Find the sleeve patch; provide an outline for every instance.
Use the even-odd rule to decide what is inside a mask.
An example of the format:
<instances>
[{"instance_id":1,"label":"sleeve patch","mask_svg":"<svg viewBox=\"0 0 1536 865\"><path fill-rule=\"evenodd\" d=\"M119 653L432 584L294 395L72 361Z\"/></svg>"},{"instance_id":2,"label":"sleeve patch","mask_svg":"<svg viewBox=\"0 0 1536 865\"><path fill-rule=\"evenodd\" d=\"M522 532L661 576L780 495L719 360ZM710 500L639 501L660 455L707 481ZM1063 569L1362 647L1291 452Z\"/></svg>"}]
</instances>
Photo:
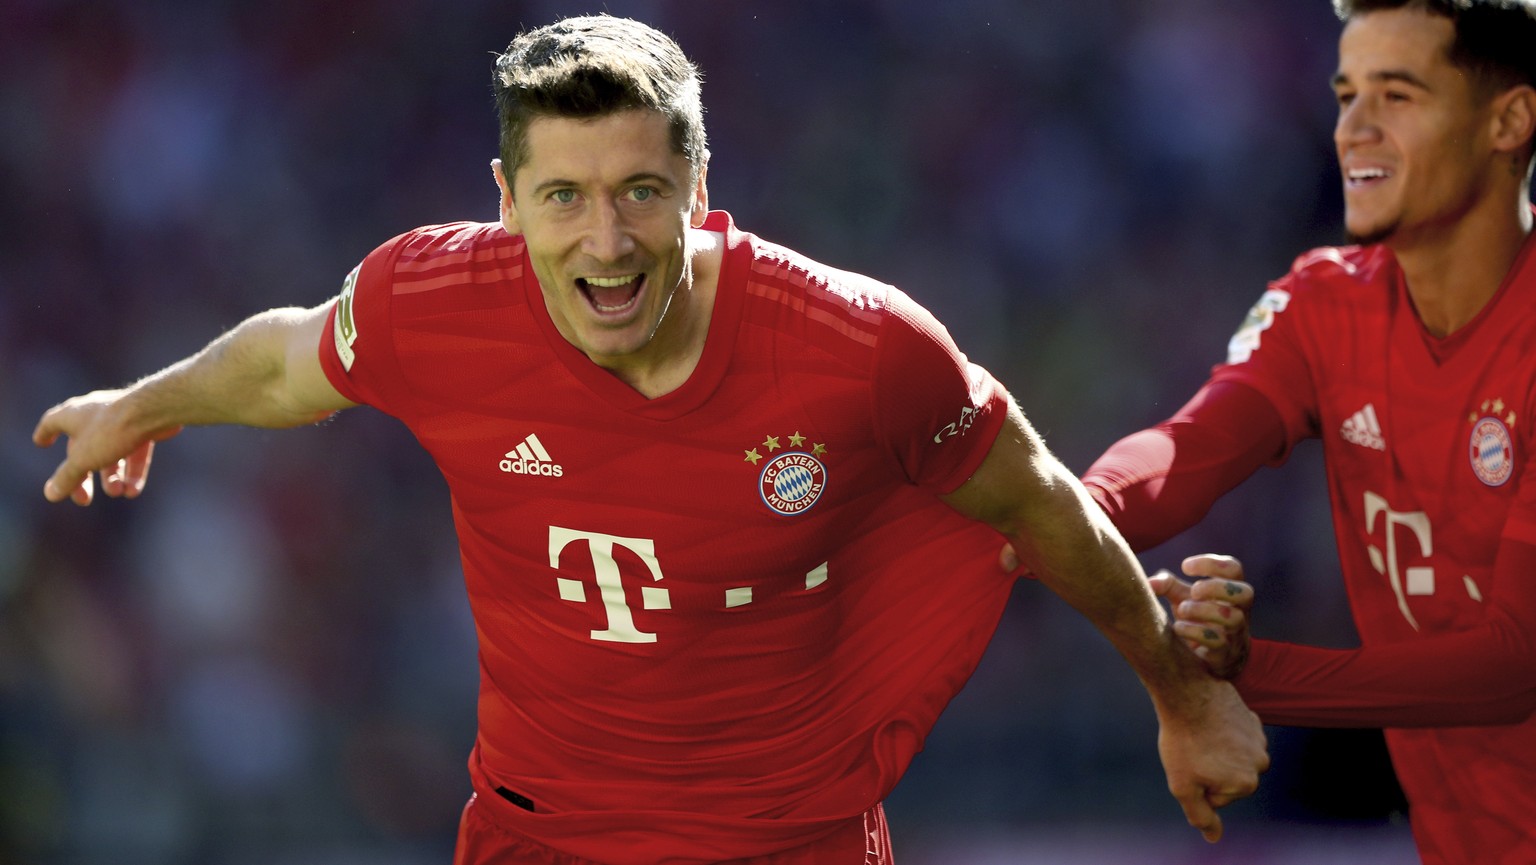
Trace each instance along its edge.
<instances>
[{"instance_id":1,"label":"sleeve patch","mask_svg":"<svg viewBox=\"0 0 1536 865\"><path fill-rule=\"evenodd\" d=\"M1290 300L1290 295L1287 291L1271 288L1265 292L1256 304L1251 308L1242 324L1229 342L1227 363L1233 365L1246 362L1259 347L1262 333L1273 325L1276 315L1286 309Z\"/></svg>"},{"instance_id":2,"label":"sleeve patch","mask_svg":"<svg viewBox=\"0 0 1536 865\"><path fill-rule=\"evenodd\" d=\"M354 291L361 264L349 273L344 282L343 288L338 298L333 330L335 349L344 369L349 373L355 360L355 353L352 346L357 337L357 329L353 311Z\"/></svg>"}]
</instances>

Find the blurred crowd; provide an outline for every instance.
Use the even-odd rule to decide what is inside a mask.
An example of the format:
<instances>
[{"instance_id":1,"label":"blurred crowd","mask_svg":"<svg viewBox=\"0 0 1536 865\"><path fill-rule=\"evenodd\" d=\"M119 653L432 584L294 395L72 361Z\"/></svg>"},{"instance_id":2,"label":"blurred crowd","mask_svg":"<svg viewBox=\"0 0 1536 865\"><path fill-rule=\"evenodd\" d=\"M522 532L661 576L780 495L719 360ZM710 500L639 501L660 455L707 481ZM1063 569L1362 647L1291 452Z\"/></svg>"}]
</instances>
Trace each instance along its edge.
<instances>
[{"instance_id":1,"label":"blurred crowd","mask_svg":"<svg viewBox=\"0 0 1536 865\"><path fill-rule=\"evenodd\" d=\"M1336 23L1326 0L1094 0L1065 4L993 0L604 0L269 0L8 0L0 5L0 636L0 864L411 865L446 862L469 782L463 764L474 735L475 647L442 479L399 424L367 409L303 430L192 429L162 446L143 500L46 506L40 487L62 453L27 443L35 418L56 401L94 388L121 385L194 351L253 311L322 302L372 247L417 224L496 217L491 61L517 31L567 15L601 10L638 17L674 35L705 73L711 201L748 231L901 286L945 321L963 348L1011 387L1054 450L1079 472L1114 439L1168 415L1200 382L1249 306L1300 250L1339 238L1338 182L1330 143ZM1001 853L943 853L947 839L1081 827L1182 827L1157 763L1150 704L1108 645L1039 585L1021 584L989 655L889 804L898 848L937 863L1026 861ZM1260 633L1339 646L1350 642L1317 454L1303 447L1285 472L1263 474L1224 502L1200 529L1142 557L1153 568L1206 548L1242 555L1260 589ZM1232 808L1232 845L1331 826L1392 826L1392 783L1372 736L1273 730L1276 764L1258 798Z\"/></svg>"}]
</instances>

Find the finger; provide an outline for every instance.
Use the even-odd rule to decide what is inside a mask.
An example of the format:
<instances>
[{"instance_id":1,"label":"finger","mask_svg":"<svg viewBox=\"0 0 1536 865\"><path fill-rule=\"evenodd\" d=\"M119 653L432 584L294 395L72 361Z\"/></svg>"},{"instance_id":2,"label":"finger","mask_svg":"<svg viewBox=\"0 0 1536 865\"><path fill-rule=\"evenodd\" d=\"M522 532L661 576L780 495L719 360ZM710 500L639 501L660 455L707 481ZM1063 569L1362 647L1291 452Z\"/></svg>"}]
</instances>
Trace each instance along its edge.
<instances>
[{"instance_id":1,"label":"finger","mask_svg":"<svg viewBox=\"0 0 1536 865\"><path fill-rule=\"evenodd\" d=\"M1171 604L1177 604L1189 598L1190 594L1190 584L1180 579L1167 570L1161 570L1147 578L1154 594L1158 596L1167 598Z\"/></svg>"},{"instance_id":2,"label":"finger","mask_svg":"<svg viewBox=\"0 0 1536 865\"><path fill-rule=\"evenodd\" d=\"M1243 579L1243 569L1240 560L1230 556L1217 554L1201 554L1185 558L1181 564L1183 572L1188 576L1205 577L1215 577L1239 580Z\"/></svg>"},{"instance_id":3,"label":"finger","mask_svg":"<svg viewBox=\"0 0 1536 865\"><path fill-rule=\"evenodd\" d=\"M69 497L77 506L88 506L93 501L94 493L93 475L88 472L83 479L71 492Z\"/></svg>"},{"instance_id":4,"label":"finger","mask_svg":"<svg viewBox=\"0 0 1536 865\"><path fill-rule=\"evenodd\" d=\"M1178 620L1218 627L1229 633L1235 633L1247 627L1246 615L1243 609L1230 602L1201 600L1197 597L1182 602L1174 607L1174 614Z\"/></svg>"},{"instance_id":5,"label":"finger","mask_svg":"<svg viewBox=\"0 0 1536 865\"><path fill-rule=\"evenodd\" d=\"M51 502L60 502L69 497L80 504L89 504L93 491L90 471L76 468L67 460L58 467L53 475L45 482L44 491L45 498Z\"/></svg>"},{"instance_id":6,"label":"finger","mask_svg":"<svg viewBox=\"0 0 1536 865\"><path fill-rule=\"evenodd\" d=\"M1251 584L1238 580L1218 578L1199 579L1192 587L1190 593L1193 600L1214 602L1233 606L1243 610L1251 608L1255 597L1255 592Z\"/></svg>"},{"instance_id":7,"label":"finger","mask_svg":"<svg viewBox=\"0 0 1536 865\"><path fill-rule=\"evenodd\" d=\"M101 478L101 491L110 497L120 497L123 493L125 486L124 480L126 469L124 460L119 460L111 465L100 470Z\"/></svg>"},{"instance_id":8,"label":"finger","mask_svg":"<svg viewBox=\"0 0 1536 865\"><path fill-rule=\"evenodd\" d=\"M1016 552L1011 545L1005 543L999 553L998 561L1001 568L1004 572L1011 573L1018 569L1021 564Z\"/></svg>"},{"instance_id":9,"label":"finger","mask_svg":"<svg viewBox=\"0 0 1536 865\"><path fill-rule=\"evenodd\" d=\"M1176 620L1173 625L1175 633L1193 647L1202 646L1211 649L1224 649L1228 644L1226 633L1220 629L1209 625Z\"/></svg>"},{"instance_id":10,"label":"finger","mask_svg":"<svg viewBox=\"0 0 1536 865\"><path fill-rule=\"evenodd\" d=\"M141 446L128 456L124 462L124 481L126 485L124 492L127 497L134 498L141 494L145 486L154 451L154 442L150 441Z\"/></svg>"},{"instance_id":11,"label":"finger","mask_svg":"<svg viewBox=\"0 0 1536 865\"><path fill-rule=\"evenodd\" d=\"M1200 831L1206 842L1216 843L1222 835L1222 824L1220 818L1202 794L1180 799L1188 824Z\"/></svg>"}]
</instances>

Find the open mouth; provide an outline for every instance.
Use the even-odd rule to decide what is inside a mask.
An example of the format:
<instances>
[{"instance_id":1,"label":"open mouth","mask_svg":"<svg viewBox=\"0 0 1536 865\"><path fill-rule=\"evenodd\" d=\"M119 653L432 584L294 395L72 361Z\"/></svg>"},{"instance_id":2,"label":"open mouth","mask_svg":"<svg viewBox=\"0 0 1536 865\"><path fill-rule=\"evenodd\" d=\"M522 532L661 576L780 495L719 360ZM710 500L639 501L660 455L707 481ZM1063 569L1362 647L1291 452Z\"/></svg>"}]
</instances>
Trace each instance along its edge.
<instances>
[{"instance_id":1,"label":"open mouth","mask_svg":"<svg viewBox=\"0 0 1536 865\"><path fill-rule=\"evenodd\" d=\"M1345 181L1347 186L1351 188L1361 188L1373 185L1389 179L1393 173L1381 167L1352 168L1345 172Z\"/></svg>"},{"instance_id":2,"label":"open mouth","mask_svg":"<svg viewBox=\"0 0 1536 865\"><path fill-rule=\"evenodd\" d=\"M575 283L594 310L601 315L616 315L625 313L636 305L646 278L643 273L637 273L611 277L596 277L576 278Z\"/></svg>"}]
</instances>

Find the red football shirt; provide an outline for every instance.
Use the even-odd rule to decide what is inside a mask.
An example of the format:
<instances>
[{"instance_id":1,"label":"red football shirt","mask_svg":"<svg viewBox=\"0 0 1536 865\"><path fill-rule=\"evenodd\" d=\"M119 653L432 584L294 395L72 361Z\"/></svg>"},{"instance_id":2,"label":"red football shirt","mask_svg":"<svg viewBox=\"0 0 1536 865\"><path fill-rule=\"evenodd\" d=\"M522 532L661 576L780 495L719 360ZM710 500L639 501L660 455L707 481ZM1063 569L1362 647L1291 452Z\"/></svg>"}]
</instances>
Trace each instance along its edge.
<instances>
[{"instance_id":1,"label":"red football shirt","mask_svg":"<svg viewBox=\"0 0 1536 865\"><path fill-rule=\"evenodd\" d=\"M1244 397L1223 387L1243 386L1261 393L1274 412L1255 412L1249 423L1284 427L1272 437L1282 453L1304 438L1322 439L1341 567L1363 648L1346 652L1259 642L1239 684L1247 700L1270 723L1415 725L1435 722L1446 708L1515 702L1536 684L1536 466L1529 458L1536 440L1536 268L1529 242L1502 288L1475 320L1443 340L1428 334L1413 309L1401 271L1385 247L1316 250L1299 259L1289 275L1271 285L1233 341L1206 391L1159 434L1131 444L1148 465L1105 457L1107 470L1094 482L1110 510L1136 505L1113 488L1142 471L1175 489L1192 489L1168 471L1202 416L1220 415ZM1517 724L1386 731L1425 863L1536 863L1536 719ZM1256 457L1240 436L1207 430L1189 471L1228 484L1227 472L1211 467L1226 455L1246 473ZM1206 503L1180 493L1173 507L1198 518ZM1124 511L1115 518L1132 535L1137 523L1166 519Z\"/></svg>"},{"instance_id":2,"label":"red football shirt","mask_svg":"<svg viewBox=\"0 0 1536 865\"><path fill-rule=\"evenodd\" d=\"M893 287L830 268L736 230L725 213L714 213L705 228L724 233L727 245L706 347L692 377L674 392L649 401L594 364L559 335L548 316L522 240L494 224L456 224L414 230L373 251L348 280L321 349L322 363L338 391L402 419L433 457L448 483L481 657L480 729L470 768L478 795L504 825L552 847L615 865L702 862L758 855L808 842L879 802L896 782L942 709L974 669L1011 587L994 563L1000 536L959 516L935 497L961 486L981 463L1004 420L1007 396L986 372L966 362L937 321Z\"/></svg>"}]
</instances>

